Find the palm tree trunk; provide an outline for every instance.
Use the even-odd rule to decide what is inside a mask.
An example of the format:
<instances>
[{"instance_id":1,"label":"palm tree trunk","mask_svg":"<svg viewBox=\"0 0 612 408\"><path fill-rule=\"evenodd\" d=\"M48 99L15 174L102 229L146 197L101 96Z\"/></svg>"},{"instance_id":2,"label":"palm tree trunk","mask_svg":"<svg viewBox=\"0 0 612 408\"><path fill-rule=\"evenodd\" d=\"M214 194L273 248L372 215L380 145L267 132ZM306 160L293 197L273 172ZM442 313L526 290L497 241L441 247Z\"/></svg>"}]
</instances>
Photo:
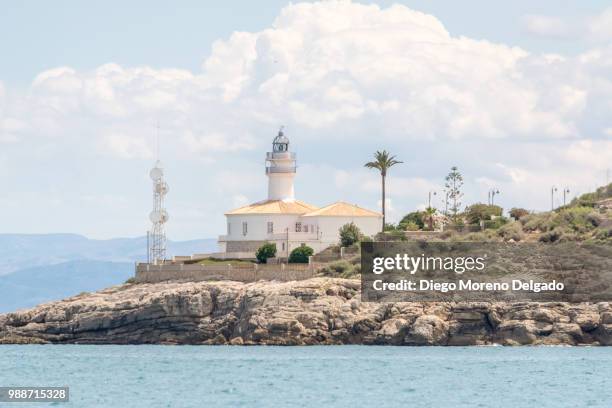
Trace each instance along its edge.
<instances>
[{"instance_id":1,"label":"palm tree trunk","mask_svg":"<svg viewBox=\"0 0 612 408\"><path fill-rule=\"evenodd\" d=\"M385 176L383 173L382 178L382 212L383 216L382 221L382 232L384 232L386 223L386 187Z\"/></svg>"}]
</instances>

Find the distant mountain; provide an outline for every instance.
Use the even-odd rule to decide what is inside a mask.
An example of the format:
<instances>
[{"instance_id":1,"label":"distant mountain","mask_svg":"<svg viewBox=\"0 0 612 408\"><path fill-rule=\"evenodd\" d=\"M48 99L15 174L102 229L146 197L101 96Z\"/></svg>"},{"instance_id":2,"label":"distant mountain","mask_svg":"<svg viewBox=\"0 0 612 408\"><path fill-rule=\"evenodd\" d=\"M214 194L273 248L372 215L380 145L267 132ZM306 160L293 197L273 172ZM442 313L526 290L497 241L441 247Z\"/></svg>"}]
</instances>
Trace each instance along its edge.
<instances>
[{"instance_id":1,"label":"distant mountain","mask_svg":"<svg viewBox=\"0 0 612 408\"><path fill-rule=\"evenodd\" d=\"M26 268L57 264L77 260L93 260L117 262L129 262L142 261L146 259L146 252L147 240L146 236L134 238L120 238L105 240L89 239L83 236L75 234L0 234L0 276ZM216 252L217 248L216 239L201 239L186 241L168 241L168 255L190 255L194 253Z\"/></svg>"},{"instance_id":2,"label":"distant mountain","mask_svg":"<svg viewBox=\"0 0 612 408\"><path fill-rule=\"evenodd\" d=\"M53 300L57 300L87 291L94 291L122 283L134 274L134 264L130 262L114 262L81 260L24 269L4 276L0 276L0 313L8 312L30 307Z\"/></svg>"},{"instance_id":3,"label":"distant mountain","mask_svg":"<svg viewBox=\"0 0 612 408\"><path fill-rule=\"evenodd\" d=\"M134 274L134 262L146 260L146 237L95 240L74 234L47 234L43 235L17 234L0 234L0 313L34 306L40 303L72 296L84 291L93 291L122 283ZM214 238L186 241L168 241L168 256L214 252L218 249Z\"/></svg>"}]
</instances>

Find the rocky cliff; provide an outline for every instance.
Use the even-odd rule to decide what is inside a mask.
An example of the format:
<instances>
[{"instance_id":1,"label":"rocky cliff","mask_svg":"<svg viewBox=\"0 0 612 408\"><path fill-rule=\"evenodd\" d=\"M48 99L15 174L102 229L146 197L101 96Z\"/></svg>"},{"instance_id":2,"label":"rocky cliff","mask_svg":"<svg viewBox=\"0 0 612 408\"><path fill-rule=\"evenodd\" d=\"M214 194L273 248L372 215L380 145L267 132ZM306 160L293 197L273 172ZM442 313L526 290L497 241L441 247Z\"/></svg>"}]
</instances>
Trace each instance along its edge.
<instances>
[{"instance_id":1,"label":"rocky cliff","mask_svg":"<svg viewBox=\"0 0 612 408\"><path fill-rule=\"evenodd\" d=\"M474 345L489 344L520 345L525 344L612 345L612 308L608 303L590 304L542 303L361 303L360 298L360 282L355 280L318 278L303 281L242 283L234 282L180 282L124 285L39 306L33 309L0 315L0 343L97 343L130 344L151 343L174 344L273 344L277 345L332 344L451 345Z\"/></svg>"}]
</instances>

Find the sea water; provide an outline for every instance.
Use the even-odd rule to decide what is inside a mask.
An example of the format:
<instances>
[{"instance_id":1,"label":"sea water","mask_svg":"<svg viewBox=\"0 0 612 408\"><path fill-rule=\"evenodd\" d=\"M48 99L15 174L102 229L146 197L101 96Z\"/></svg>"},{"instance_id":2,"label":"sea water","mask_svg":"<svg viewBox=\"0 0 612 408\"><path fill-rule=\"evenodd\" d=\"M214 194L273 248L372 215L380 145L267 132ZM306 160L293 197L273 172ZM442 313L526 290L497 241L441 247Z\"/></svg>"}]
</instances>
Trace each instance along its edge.
<instances>
[{"instance_id":1,"label":"sea water","mask_svg":"<svg viewBox=\"0 0 612 408\"><path fill-rule=\"evenodd\" d=\"M441 347L323 346L301 347L149 346L30 345L25 346L2 345L0 349L0 386L70 386L70 402L51 405L36 403L19 403L2 405L21 407L61 406L74 407L383 407L612 407L612 348L528 347L519 348L487 347L445 348Z\"/></svg>"}]
</instances>

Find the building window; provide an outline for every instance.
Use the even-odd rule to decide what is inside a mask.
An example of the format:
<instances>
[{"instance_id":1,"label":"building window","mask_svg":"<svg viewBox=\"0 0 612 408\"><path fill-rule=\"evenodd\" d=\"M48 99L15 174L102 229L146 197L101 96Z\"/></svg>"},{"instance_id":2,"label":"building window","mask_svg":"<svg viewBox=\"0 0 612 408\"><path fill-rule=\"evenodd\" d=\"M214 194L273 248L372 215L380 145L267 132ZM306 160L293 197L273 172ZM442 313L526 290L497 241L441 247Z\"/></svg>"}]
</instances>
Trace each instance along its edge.
<instances>
[{"instance_id":1,"label":"building window","mask_svg":"<svg viewBox=\"0 0 612 408\"><path fill-rule=\"evenodd\" d=\"M283 241L282 246L282 251L285 251L285 244Z\"/></svg>"},{"instance_id":2,"label":"building window","mask_svg":"<svg viewBox=\"0 0 612 408\"><path fill-rule=\"evenodd\" d=\"M227 224L227 235L231 235L231 224L229 221Z\"/></svg>"},{"instance_id":3,"label":"building window","mask_svg":"<svg viewBox=\"0 0 612 408\"><path fill-rule=\"evenodd\" d=\"M306 223L306 225L304 225L304 232L307 233L309 232L309 227Z\"/></svg>"},{"instance_id":4,"label":"building window","mask_svg":"<svg viewBox=\"0 0 612 408\"><path fill-rule=\"evenodd\" d=\"M268 223L267 221L267 233L272 234L273 232L273 222L269 221Z\"/></svg>"},{"instance_id":5,"label":"building window","mask_svg":"<svg viewBox=\"0 0 612 408\"><path fill-rule=\"evenodd\" d=\"M302 223L300 222L296 222L295 227L295 232L301 232L302 228Z\"/></svg>"},{"instance_id":6,"label":"building window","mask_svg":"<svg viewBox=\"0 0 612 408\"><path fill-rule=\"evenodd\" d=\"M248 226L247 222L243 222L242 225L242 231L243 235L245 235L246 237L248 230Z\"/></svg>"}]
</instances>

